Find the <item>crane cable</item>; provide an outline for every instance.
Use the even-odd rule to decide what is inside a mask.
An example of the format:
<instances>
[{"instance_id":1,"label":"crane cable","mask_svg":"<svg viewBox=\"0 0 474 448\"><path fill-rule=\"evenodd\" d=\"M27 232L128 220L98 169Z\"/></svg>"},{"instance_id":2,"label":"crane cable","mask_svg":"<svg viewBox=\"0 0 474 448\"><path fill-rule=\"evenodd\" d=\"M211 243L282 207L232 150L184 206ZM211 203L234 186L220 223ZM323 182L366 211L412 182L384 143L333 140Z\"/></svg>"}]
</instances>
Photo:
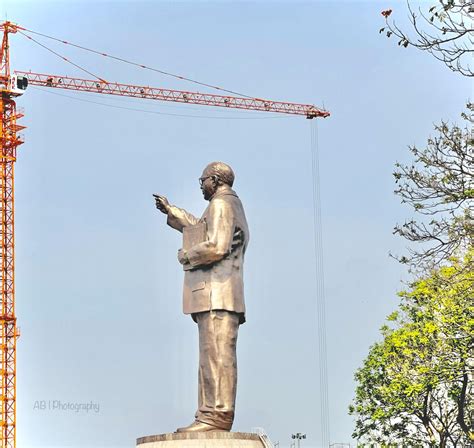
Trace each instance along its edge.
<instances>
[{"instance_id":1,"label":"crane cable","mask_svg":"<svg viewBox=\"0 0 474 448\"><path fill-rule=\"evenodd\" d=\"M321 446L325 447L329 446L330 440L330 430L328 410L329 405L328 390L327 344L326 335L326 317L325 294L323 261L322 226L319 157L318 130L316 119L311 121L311 148L313 195L313 214L314 236L315 273L316 291L316 302L318 351L319 369L320 409Z\"/></svg>"},{"instance_id":2,"label":"crane cable","mask_svg":"<svg viewBox=\"0 0 474 448\"><path fill-rule=\"evenodd\" d=\"M50 48L24 33L20 30L17 31L28 39L32 41L63 60L79 69L103 82L108 83L105 80L84 68L73 62L69 59L63 56Z\"/></svg>"},{"instance_id":3,"label":"crane cable","mask_svg":"<svg viewBox=\"0 0 474 448\"><path fill-rule=\"evenodd\" d=\"M205 83L186 77L178 75L162 70L131 61L115 56L107 54L108 53L98 51L79 45L57 38L27 29L23 29L24 31L50 39L58 42L102 56L122 62L131 65L172 77L199 85L211 88L219 91L249 98L254 98L254 97L213 85ZM32 38L18 30L20 33L33 40Z\"/></svg>"}]
</instances>

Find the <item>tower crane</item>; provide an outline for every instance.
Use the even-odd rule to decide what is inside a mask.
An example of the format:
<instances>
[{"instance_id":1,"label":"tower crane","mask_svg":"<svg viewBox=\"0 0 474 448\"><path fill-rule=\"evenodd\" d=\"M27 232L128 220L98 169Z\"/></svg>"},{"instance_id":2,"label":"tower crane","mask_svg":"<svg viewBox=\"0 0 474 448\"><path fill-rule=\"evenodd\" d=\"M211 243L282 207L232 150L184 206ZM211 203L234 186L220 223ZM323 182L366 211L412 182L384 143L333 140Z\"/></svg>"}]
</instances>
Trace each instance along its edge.
<instances>
[{"instance_id":1,"label":"tower crane","mask_svg":"<svg viewBox=\"0 0 474 448\"><path fill-rule=\"evenodd\" d=\"M275 101L243 96L230 96L108 82L100 78L94 80L21 71L10 72L10 60L9 34L22 33L29 30L9 21L0 24L0 32L3 32L0 54L0 214L1 218L0 239L0 281L1 285L0 310L0 448L16 448L16 343L19 333L15 311L14 202L14 165L17 154L17 148L24 143L18 132L26 128L17 122L24 116L16 108L15 98L23 94L29 85L94 93L218 107L278 113L304 116L309 119L330 116L329 112L313 105Z\"/></svg>"}]
</instances>

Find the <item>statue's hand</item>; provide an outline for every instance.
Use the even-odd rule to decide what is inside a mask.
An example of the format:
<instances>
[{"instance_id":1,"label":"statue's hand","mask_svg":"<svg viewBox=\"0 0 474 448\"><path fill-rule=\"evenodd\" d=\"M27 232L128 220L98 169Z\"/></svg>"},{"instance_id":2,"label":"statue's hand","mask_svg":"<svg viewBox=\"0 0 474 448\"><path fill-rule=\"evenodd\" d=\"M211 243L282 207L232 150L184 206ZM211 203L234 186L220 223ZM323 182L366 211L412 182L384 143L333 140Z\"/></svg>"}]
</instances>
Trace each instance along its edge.
<instances>
[{"instance_id":1,"label":"statue's hand","mask_svg":"<svg viewBox=\"0 0 474 448\"><path fill-rule=\"evenodd\" d=\"M159 194L153 194L153 195L155 199L156 208L165 214L168 214L170 207L170 205L166 197L158 195Z\"/></svg>"},{"instance_id":2,"label":"statue's hand","mask_svg":"<svg viewBox=\"0 0 474 448\"><path fill-rule=\"evenodd\" d=\"M189 264L189 260L187 256L187 254L183 249L179 249L178 254L178 260L182 265Z\"/></svg>"}]
</instances>

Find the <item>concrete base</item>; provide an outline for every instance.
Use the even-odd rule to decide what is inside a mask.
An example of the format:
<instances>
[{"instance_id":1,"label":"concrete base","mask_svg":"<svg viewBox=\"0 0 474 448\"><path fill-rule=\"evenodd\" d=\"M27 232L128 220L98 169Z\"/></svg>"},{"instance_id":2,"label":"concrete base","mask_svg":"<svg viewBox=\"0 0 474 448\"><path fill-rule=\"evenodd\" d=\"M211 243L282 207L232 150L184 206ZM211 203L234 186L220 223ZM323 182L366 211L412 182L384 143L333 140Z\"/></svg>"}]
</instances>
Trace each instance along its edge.
<instances>
[{"instance_id":1,"label":"concrete base","mask_svg":"<svg viewBox=\"0 0 474 448\"><path fill-rule=\"evenodd\" d=\"M142 437L137 439L137 448L264 448L265 446L258 435L253 433L213 432L203 432L199 433L172 433Z\"/></svg>"}]
</instances>

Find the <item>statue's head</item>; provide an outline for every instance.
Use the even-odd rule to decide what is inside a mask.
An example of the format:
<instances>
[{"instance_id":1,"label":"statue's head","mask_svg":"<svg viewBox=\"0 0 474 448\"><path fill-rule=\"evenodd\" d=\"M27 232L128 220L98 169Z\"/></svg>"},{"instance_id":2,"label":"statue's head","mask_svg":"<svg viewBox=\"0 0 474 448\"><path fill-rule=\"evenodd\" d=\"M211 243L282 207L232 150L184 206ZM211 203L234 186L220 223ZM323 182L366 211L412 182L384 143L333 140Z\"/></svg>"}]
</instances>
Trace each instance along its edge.
<instances>
[{"instance_id":1,"label":"statue's head","mask_svg":"<svg viewBox=\"0 0 474 448\"><path fill-rule=\"evenodd\" d=\"M232 187L235 177L233 170L230 166L222 162L212 162L206 166L200 178L201 188L205 199L207 200L211 199L219 187L225 185Z\"/></svg>"}]
</instances>

